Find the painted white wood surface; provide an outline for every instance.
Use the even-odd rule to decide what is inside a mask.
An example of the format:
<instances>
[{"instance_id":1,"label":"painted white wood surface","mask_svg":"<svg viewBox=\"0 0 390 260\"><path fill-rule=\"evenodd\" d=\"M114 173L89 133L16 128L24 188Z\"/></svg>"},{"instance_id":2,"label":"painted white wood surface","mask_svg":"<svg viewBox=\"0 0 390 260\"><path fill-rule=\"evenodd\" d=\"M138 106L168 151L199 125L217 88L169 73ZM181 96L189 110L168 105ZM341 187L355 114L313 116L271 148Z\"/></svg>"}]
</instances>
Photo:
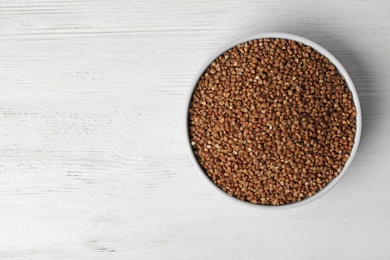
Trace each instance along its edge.
<instances>
[{"instance_id":1,"label":"painted white wood surface","mask_svg":"<svg viewBox=\"0 0 390 260\"><path fill-rule=\"evenodd\" d=\"M337 0L317 1L304 0L219 1L140 1L0 0L0 259L390 259L390 101L390 1ZM192 164L186 150L182 120L184 104L193 76L208 57L219 48L240 37L267 30L293 33L312 39L329 50L345 65L357 87L363 111L363 136L357 156L346 176L332 191L313 203L293 210L270 212L233 204L207 183Z\"/></svg>"}]
</instances>

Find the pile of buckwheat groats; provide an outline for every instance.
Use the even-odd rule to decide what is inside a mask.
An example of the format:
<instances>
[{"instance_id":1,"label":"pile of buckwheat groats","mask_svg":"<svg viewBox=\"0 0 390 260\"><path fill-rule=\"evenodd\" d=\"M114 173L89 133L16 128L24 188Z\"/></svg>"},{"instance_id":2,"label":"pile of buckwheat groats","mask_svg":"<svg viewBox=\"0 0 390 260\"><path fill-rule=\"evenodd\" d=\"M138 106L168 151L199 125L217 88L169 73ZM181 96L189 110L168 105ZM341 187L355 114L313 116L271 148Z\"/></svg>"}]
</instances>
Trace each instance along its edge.
<instances>
[{"instance_id":1,"label":"pile of buckwheat groats","mask_svg":"<svg viewBox=\"0 0 390 260\"><path fill-rule=\"evenodd\" d=\"M189 110L189 127L191 144L198 161L212 181L228 194L242 200L257 204L281 205L299 201L313 195L324 187L341 172L349 156L353 146L356 127L356 112L351 93L344 79L328 59L310 47L291 40L273 38L254 40L240 44L220 55L208 68L200 78L194 90Z\"/></svg>"}]
</instances>

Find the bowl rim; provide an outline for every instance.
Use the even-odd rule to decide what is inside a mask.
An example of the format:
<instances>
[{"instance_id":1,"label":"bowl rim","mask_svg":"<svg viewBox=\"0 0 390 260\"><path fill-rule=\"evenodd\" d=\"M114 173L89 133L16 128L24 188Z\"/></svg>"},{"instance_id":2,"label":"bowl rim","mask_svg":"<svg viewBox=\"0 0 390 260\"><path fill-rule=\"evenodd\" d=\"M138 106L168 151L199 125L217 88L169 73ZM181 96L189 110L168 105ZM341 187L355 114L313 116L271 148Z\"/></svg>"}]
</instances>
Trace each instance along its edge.
<instances>
[{"instance_id":1,"label":"bowl rim","mask_svg":"<svg viewBox=\"0 0 390 260\"><path fill-rule=\"evenodd\" d=\"M185 127L186 145L193 162L201 173L215 189L226 196L239 205L245 205L249 207L268 210L281 210L294 208L305 205L321 197L336 185L345 174L350 166L357 152L361 136L362 126L362 121L361 108L358 95L354 84L348 73L342 64L327 50L318 44L306 38L294 34L278 32L266 32L264 33L257 33L236 40L222 47L209 57L199 70L192 81L190 90L188 92L185 107ZM233 196L231 196L220 188L210 179L205 171L200 165L192 149L189 131L189 115L188 111L190 106L194 90L200 78L213 61L223 53L239 44L247 42L251 40L261 39L263 38L277 38L297 41L311 47L324 56L333 64L344 78L348 87L352 94L352 98L356 109L356 129L354 143L350 155L341 172L338 176L328 183L324 188L313 195L300 201L277 206L271 205L254 204L247 201L243 201Z\"/></svg>"}]
</instances>

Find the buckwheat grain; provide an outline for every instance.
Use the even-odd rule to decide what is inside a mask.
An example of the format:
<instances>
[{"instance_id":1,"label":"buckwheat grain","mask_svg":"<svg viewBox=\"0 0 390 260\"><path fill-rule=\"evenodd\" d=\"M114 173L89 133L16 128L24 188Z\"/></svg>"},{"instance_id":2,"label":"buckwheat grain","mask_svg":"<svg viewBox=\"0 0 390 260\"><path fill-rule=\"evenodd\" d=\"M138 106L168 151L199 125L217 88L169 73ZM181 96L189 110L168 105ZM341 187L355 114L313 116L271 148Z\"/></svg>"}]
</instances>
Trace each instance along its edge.
<instances>
[{"instance_id":1,"label":"buckwheat grain","mask_svg":"<svg viewBox=\"0 0 390 260\"><path fill-rule=\"evenodd\" d=\"M281 205L302 200L313 195L323 188L340 173L350 155L353 146L356 129L356 111L351 94L344 79L330 61L312 48L291 40L281 39L260 39L242 43L227 51L216 59L202 75L195 88L189 110L189 129L192 148L200 164L213 182L230 195L255 204L264 204Z\"/></svg>"}]
</instances>

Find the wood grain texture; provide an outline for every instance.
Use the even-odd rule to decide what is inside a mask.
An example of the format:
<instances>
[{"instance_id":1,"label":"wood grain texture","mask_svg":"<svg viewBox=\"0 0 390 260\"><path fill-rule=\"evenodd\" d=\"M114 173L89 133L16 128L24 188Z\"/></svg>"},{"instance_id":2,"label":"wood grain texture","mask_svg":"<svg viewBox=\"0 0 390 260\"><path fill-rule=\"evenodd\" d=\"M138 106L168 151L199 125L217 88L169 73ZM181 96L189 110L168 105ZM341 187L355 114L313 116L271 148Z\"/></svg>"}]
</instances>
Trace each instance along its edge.
<instances>
[{"instance_id":1,"label":"wood grain texture","mask_svg":"<svg viewBox=\"0 0 390 260\"><path fill-rule=\"evenodd\" d=\"M390 1L337 0L317 1L302 0L216 1L136 1L114 0L95 1L47 0L0 0L0 193L0 259L387 259L390 255L388 243L390 236L390 174L390 101L390 50ZM193 77L206 59L219 48L236 39L250 34L269 31L289 32L312 39L329 50L345 65L357 87L363 111L363 136L357 156L346 176L331 192L312 204L288 211L270 212L236 205L218 193L200 176L187 153L183 131L183 110Z\"/></svg>"}]
</instances>

